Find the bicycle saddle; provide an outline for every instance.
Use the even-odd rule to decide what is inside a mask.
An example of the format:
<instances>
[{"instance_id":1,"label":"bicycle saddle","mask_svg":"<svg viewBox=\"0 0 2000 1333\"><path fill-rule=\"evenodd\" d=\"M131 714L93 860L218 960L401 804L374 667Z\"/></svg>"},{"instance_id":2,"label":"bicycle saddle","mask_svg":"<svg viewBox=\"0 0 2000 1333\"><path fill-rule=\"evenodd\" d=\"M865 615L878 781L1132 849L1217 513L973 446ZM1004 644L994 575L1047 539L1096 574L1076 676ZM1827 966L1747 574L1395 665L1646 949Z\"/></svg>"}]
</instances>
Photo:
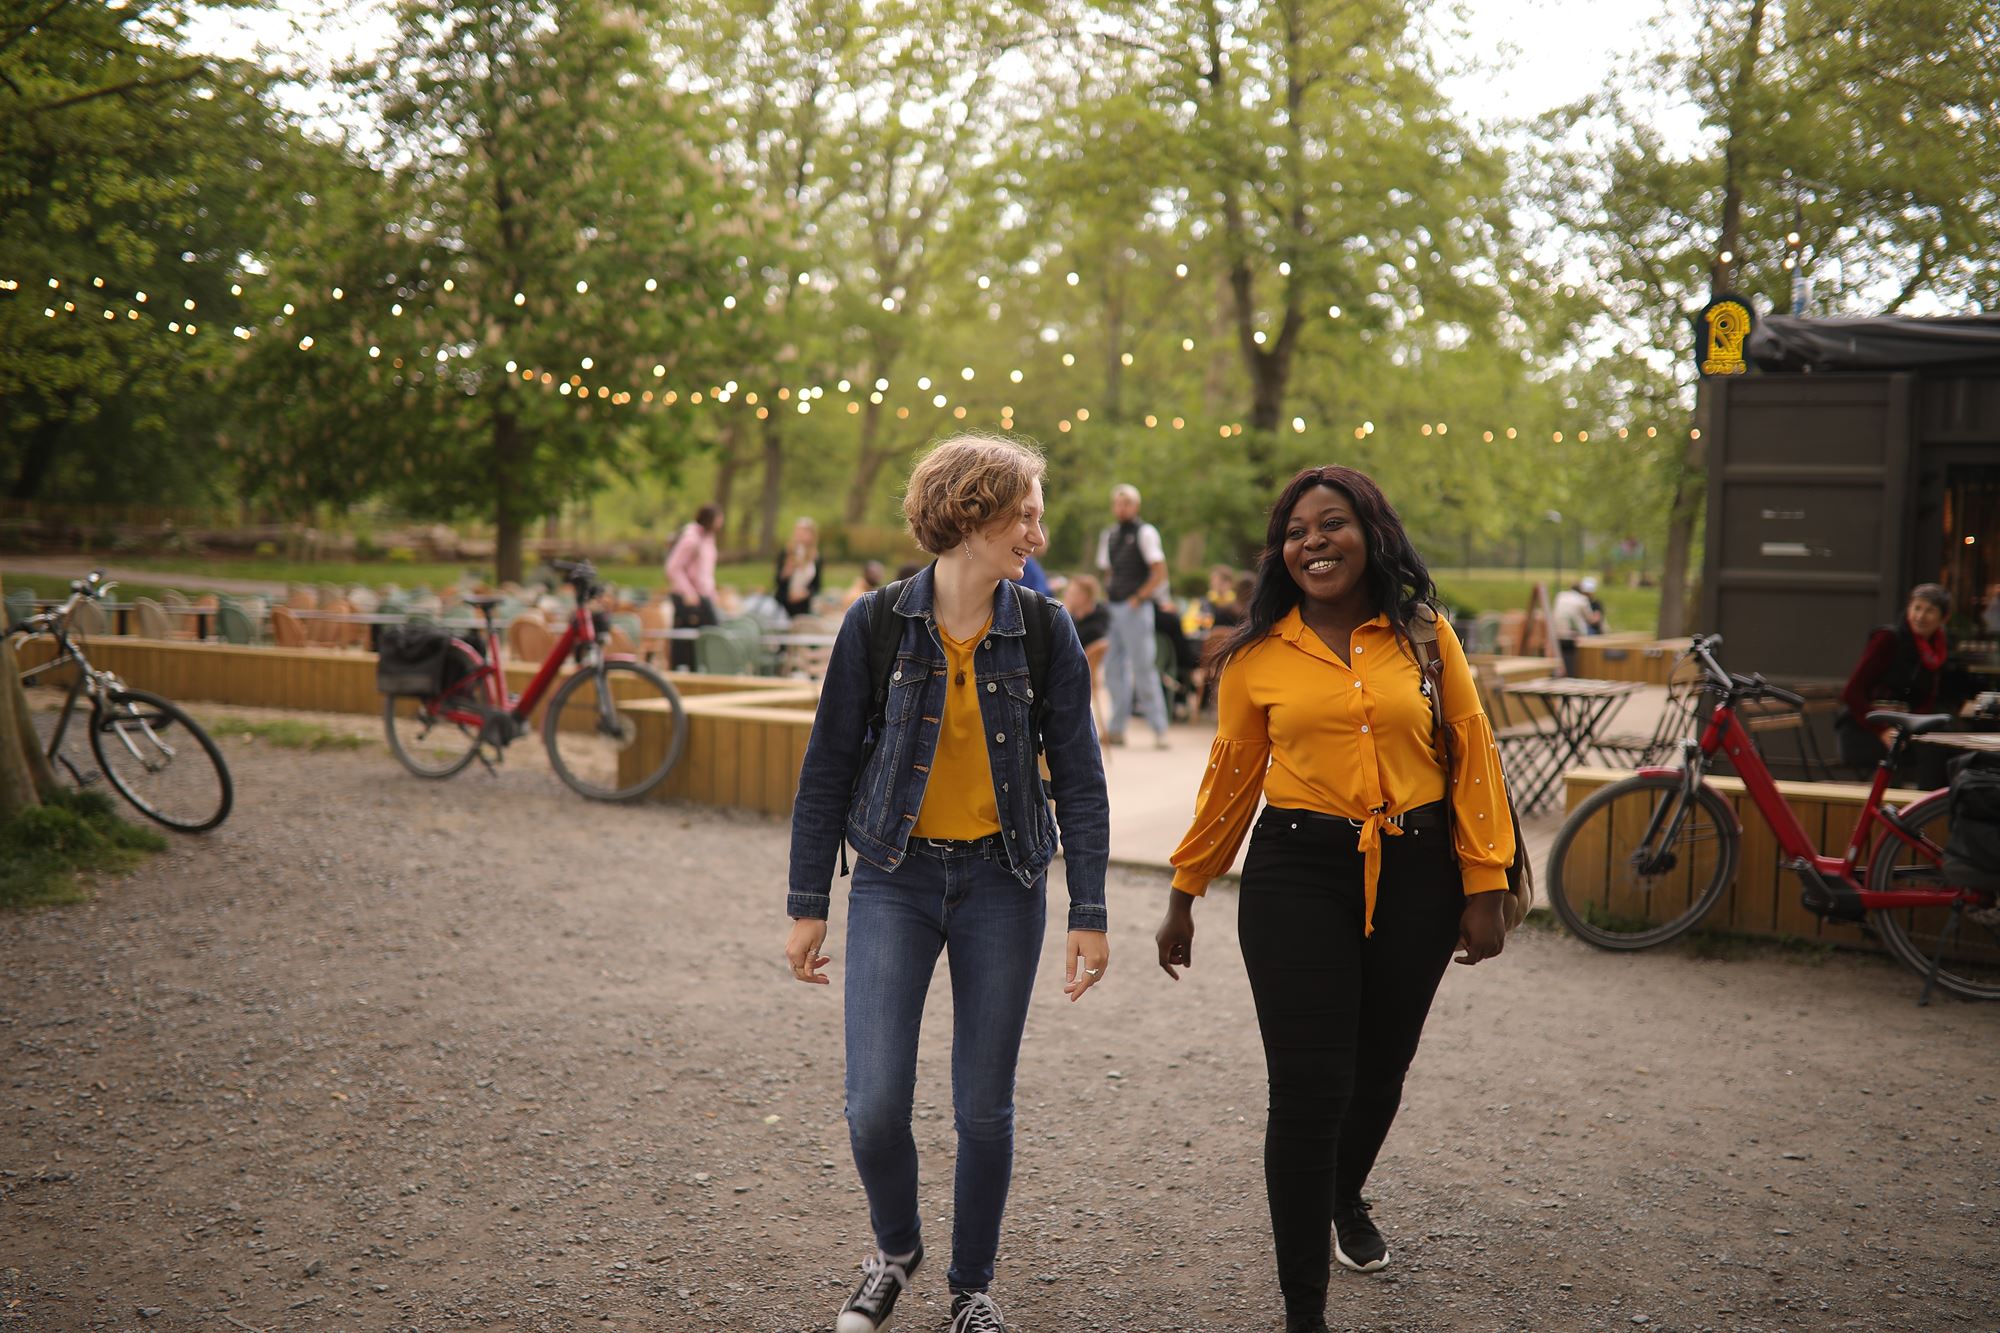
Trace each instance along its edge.
<instances>
[{"instance_id":1,"label":"bicycle saddle","mask_svg":"<svg viewBox=\"0 0 2000 1333\"><path fill-rule=\"evenodd\" d=\"M1916 714L1892 711L1870 711L1865 718L1870 726L1890 726L1911 736L1917 736L1948 729L1957 724L1958 719L1952 715L1943 713L1927 714Z\"/></svg>"},{"instance_id":2,"label":"bicycle saddle","mask_svg":"<svg viewBox=\"0 0 2000 1333\"><path fill-rule=\"evenodd\" d=\"M472 594L461 597L461 601L463 605L476 609L484 609L498 605L506 600L504 596L497 594Z\"/></svg>"}]
</instances>

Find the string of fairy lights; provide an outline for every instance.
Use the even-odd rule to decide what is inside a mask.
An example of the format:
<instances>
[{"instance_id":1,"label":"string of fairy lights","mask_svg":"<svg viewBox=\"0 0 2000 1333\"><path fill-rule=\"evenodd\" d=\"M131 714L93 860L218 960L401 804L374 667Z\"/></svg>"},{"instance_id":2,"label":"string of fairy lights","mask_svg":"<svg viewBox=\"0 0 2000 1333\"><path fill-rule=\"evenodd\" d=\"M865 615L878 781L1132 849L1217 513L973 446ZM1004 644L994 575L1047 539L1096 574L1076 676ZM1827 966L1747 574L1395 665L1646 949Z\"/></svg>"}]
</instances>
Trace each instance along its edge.
<instances>
[{"instance_id":1,"label":"string of fairy lights","mask_svg":"<svg viewBox=\"0 0 2000 1333\"><path fill-rule=\"evenodd\" d=\"M507 376L587 406L651 410L740 405L761 420L783 410L809 416L827 397L826 385L783 385L762 392L744 389L736 379L683 390L665 385L667 365L656 361L649 372L654 384L637 389L605 383L609 372L585 379L598 368L594 356L584 355L570 372L504 361ZM198 302L190 297L163 299L139 289L120 299L100 275L83 282L47 277L44 317L53 320L74 317L115 323L151 319L172 334L192 338L215 329L198 318ZM891 403L892 380L884 375L864 384L842 377L832 387L846 401L828 408L859 416L865 402L907 421L914 412L933 411L966 422L973 405L952 400L948 385L978 383L982 372L964 364L954 374L917 374L902 393L914 401ZM369 362L383 362L421 382L423 363L446 367L452 359L451 348L423 349L413 359L387 352L371 333L364 355ZM1594 431L1588 427L1548 431L1550 443L1659 437L1661 427L1628 423ZM1223 440L1245 434L1242 420L1199 426L1184 414L1146 413L1136 419L1148 430L1212 430ZM1516 425L1480 428L1477 438L1488 444L1536 437ZM1053 429L1066 436L1092 420L1089 406L1059 412ZM236 324L228 334L243 342L277 335L282 319L263 331ZM303 355L327 347L309 332L292 339L288 330L284 339ZM0 278L0 295L32 295L37 289L12 277ZM1451 433L1450 423L1436 420L1417 427L1421 437L1444 438ZM1016 430L1016 411L1010 403L998 407L998 423L1003 432ZM1367 419L1349 428L1357 441L1376 434L1376 423ZM1029 372L1017 366L999 377L1012 386L1025 383ZM1291 431L1302 435L1311 428L1304 416L1290 418ZM1196 350L1196 339L1182 336L1178 343L1185 354ZM284 320L296 316L297 304L288 300L281 305ZM1075 353L1063 351L1059 362L1066 369L1076 366ZM327 292L334 301L344 301L349 293L337 285ZM738 309L737 297L727 294L720 305L726 311ZM516 308L528 305L528 294L516 291L511 299ZM404 316L404 304L398 300L389 306L392 319ZM437 286L443 294L455 291L455 279L446 278ZM1135 364L1134 352L1124 351L1118 359L1125 368ZM578 297L590 293L588 281L575 283ZM980 274L977 288L987 290L992 280ZM657 291L658 279L647 278L645 291ZM242 297L243 285L234 281L230 295ZM1342 316L1338 305L1327 308L1330 319ZM1071 271L1064 278L1073 287L1081 278ZM882 298L885 309L896 309L893 296ZM1179 263L1175 274L1185 278L1188 266ZM1699 440L1701 431L1690 428L1687 438Z\"/></svg>"}]
</instances>

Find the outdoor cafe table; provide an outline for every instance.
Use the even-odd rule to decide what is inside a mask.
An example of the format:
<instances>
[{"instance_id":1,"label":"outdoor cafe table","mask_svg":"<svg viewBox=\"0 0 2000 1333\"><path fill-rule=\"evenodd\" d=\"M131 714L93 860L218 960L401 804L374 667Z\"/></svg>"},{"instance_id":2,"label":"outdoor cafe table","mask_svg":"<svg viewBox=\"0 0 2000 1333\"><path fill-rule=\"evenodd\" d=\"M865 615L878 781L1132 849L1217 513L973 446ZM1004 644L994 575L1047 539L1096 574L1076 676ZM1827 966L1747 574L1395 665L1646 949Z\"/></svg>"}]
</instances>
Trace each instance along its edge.
<instances>
[{"instance_id":1,"label":"outdoor cafe table","mask_svg":"<svg viewBox=\"0 0 2000 1333\"><path fill-rule=\"evenodd\" d=\"M1522 769L1513 783L1522 811L1536 810L1560 790L1563 773L1583 759L1608 719L1629 696L1643 688L1640 682L1568 677L1550 677L1507 685L1507 694L1541 702L1546 715L1536 721L1538 743L1529 747Z\"/></svg>"}]
</instances>

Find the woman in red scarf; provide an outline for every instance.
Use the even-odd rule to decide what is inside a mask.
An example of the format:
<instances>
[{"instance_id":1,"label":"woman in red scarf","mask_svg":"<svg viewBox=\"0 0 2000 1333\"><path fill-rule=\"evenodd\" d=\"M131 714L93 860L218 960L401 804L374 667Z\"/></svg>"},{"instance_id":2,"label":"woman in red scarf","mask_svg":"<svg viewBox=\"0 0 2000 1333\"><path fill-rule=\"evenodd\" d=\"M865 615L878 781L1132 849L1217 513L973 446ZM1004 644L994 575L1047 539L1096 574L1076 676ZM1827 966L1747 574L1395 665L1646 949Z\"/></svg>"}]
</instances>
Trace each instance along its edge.
<instances>
[{"instance_id":1,"label":"woman in red scarf","mask_svg":"<svg viewBox=\"0 0 2000 1333\"><path fill-rule=\"evenodd\" d=\"M1868 726L1865 719L1870 710L1887 709L1916 713L1939 711L1939 685L1949 649L1944 627L1950 608L1950 594L1939 584L1925 582L1912 589L1900 624L1875 628L1841 695L1843 707L1835 722L1842 762L1865 780L1884 755L1890 730ZM1897 775L1898 783L1928 787L1942 785L1942 750L1918 744L1907 752Z\"/></svg>"}]
</instances>

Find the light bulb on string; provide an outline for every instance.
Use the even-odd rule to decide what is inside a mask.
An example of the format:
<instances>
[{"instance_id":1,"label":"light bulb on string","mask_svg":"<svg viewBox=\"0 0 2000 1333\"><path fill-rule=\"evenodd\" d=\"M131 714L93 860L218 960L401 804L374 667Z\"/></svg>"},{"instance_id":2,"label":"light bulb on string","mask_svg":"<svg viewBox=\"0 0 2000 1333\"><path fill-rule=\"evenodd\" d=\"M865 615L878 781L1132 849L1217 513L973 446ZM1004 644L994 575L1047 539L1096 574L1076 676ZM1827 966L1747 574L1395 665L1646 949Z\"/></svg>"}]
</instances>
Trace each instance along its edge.
<instances>
[{"instance_id":1,"label":"light bulb on string","mask_svg":"<svg viewBox=\"0 0 2000 1333\"><path fill-rule=\"evenodd\" d=\"M514 305L519 307L524 305L526 298L524 293L516 292L513 296L512 300Z\"/></svg>"},{"instance_id":2,"label":"light bulb on string","mask_svg":"<svg viewBox=\"0 0 2000 1333\"><path fill-rule=\"evenodd\" d=\"M1179 431L1185 427L1185 418L1177 416L1172 419L1172 428Z\"/></svg>"},{"instance_id":3,"label":"light bulb on string","mask_svg":"<svg viewBox=\"0 0 2000 1333\"><path fill-rule=\"evenodd\" d=\"M656 279L652 278L648 278L645 283L645 290L650 293L658 290L658 283Z\"/></svg>"},{"instance_id":4,"label":"light bulb on string","mask_svg":"<svg viewBox=\"0 0 2000 1333\"><path fill-rule=\"evenodd\" d=\"M1018 384L1022 382L1024 377L1023 372L1017 368L1010 371L1009 378L1012 383Z\"/></svg>"},{"instance_id":5,"label":"light bulb on string","mask_svg":"<svg viewBox=\"0 0 2000 1333\"><path fill-rule=\"evenodd\" d=\"M1194 350L1195 346L1195 341L1190 337L1184 337L1181 341L1181 346L1183 351L1190 352Z\"/></svg>"},{"instance_id":6,"label":"light bulb on string","mask_svg":"<svg viewBox=\"0 0 2000 1333\"><path fill-rule=\"evenodd\" d=\"M915 386L921 391L928 391L931 387L931 379L927 376L923 376L918 379Z\"/></svg>"},{"instance_id":7,"label":"light bulb on string","mask_svg":"<svg viewBox=\"0 0 2000 1333\"><path fill-rule=\"evenodd\" d=\"M1061 357L1062 364L1066 367L1072 367L1075 363L1075 358L1073 354L1065 352Z\"/></svg>"}]
</instances>

